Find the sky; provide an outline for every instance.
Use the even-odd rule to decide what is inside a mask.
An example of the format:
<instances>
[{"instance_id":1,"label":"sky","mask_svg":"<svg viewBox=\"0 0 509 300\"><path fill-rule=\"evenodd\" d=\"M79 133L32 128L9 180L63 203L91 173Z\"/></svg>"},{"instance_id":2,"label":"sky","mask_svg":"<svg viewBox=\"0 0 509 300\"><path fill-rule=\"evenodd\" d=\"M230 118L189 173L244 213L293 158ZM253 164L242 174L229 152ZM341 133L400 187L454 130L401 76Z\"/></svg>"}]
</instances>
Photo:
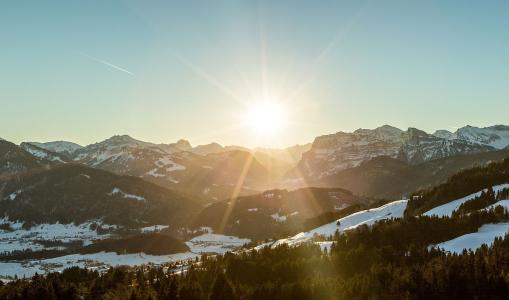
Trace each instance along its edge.
<instances>
[{"instance_id":1,"label":"sky","mask_svg":"<svg viewBox=\"0 0 509 300\"><path fill-rule=\"evenodd\" d=\"M127 134L142 140L167 143L185 138L195 145L214 141L227 145L280 147L309 142L319 135L389 124L401 128L415 127L431 132L437 129L453 130L464 125L485 126L509 123L509 1L243 1L239 0L223 1L42 1L1 1L0 9L0 137L13 142L67 140L85 145L105 139L115 134ZM284 128L268 137L255 137L244 121L254 103L268 100L280 102L286 114Z\"/></svg>"}]
</instances>

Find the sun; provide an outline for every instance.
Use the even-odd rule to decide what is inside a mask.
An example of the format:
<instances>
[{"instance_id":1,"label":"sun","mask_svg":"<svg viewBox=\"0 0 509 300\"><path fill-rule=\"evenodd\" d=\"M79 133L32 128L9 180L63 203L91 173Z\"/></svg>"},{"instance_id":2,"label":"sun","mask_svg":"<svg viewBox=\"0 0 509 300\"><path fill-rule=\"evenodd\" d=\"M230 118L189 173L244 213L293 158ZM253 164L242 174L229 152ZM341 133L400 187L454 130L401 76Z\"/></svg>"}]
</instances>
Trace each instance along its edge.
<instances>
[{"instance_id":1,"label":"sun","mask_svg":"<svg viewBox=\"0 0 509 300\"><path fill-rule=\"evenodd\" d=\"M280 103L273 101L260 101L255 103L248 109L246 119L247 126L260 137L273 137L280 133L283 130L287 123L287 110Z\"/></svg>"}]
</instances>

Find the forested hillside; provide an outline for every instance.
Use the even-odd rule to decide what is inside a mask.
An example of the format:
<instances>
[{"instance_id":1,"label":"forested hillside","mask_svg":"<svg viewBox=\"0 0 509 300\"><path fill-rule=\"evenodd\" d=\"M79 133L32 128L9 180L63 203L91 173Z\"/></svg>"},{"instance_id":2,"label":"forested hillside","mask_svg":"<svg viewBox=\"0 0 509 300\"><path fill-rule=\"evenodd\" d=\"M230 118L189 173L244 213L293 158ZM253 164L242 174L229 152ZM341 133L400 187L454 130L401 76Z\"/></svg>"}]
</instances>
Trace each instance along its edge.
<instances>
[{"instance_id":1,"label":"forested hillside","mask_svg":"<svg viewBox=\"0 0 509 300\"><path fill-rule=\"evenodd\" d=\"M412 195L407 207L407 214L416 215L424 212L432 208L461 197L498 184L509 183L509 157L502 161L490 164L484 167L477 167L460 172L449 178L445 183L429 189L417 192Z\"/></svg>"},{"instance_id":2,"label":"forested hillside","mask_svg":"<svg viewBox=\"0 0 509 300\"><path fill-rule=\"evenodd\" d=\"M103 274L75 268L58 273L10 282L0 288L0 299L77 299L81 296L85 299L306 299L329 299L408 298L412 299L437 298L446 295L451 298L472 298L479 296L490 298L501 298L509 292L509 281L506 275L509 268L509 239L497 239L492 247L482 247L476 251L465 252L461 255L450 254L428 247L430 245L476 229L480 224L509 220L509 214L498 209L485 212L477 212L462 218L414 217L380 222L371 227L365 225L341 235L331 237L334 243L330 251L323 252L317 245L309 244L293 247L282 245L275 248L264 248L259 251L249 250L235 254L229 253L223 256L203 257L199 263L191 263L186 267L171 265L166 268L155 267L133 268L114 268Z\"/></svg>"}]
</instances>

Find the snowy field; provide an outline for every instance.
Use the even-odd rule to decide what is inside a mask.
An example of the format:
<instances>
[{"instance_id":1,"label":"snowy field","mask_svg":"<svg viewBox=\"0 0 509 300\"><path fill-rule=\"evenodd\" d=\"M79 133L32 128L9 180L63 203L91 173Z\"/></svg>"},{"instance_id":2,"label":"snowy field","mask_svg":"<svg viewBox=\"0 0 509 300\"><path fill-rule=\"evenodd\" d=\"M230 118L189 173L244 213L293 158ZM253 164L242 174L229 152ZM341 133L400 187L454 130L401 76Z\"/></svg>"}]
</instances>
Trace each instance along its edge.
<instances>
[{"instance_id":1,"label":"snowy field","mask_svg":"<svg viewBox=\"0 0 509 300\"><path fill-rule=\"evenodd\" d=\"M105 270L112 266L118 266L123 265L127 266L146 265L159 265L163 263L176 262L195 258L200 255L189 252L176 254L155 256L142 253L119 255L113 252L100 252L92 254L76 254L63 256L55 258L22 262L0 262L0 277L14 277L15 275L21 278L32 276L36 273L41 274L48 272L60 272L67 268L75 266L92 269L101 270Z\"/></svg>"},{"instance_id":2,"label":"snowy field","mask_svg":"<svg viewBox=\"0 0 509 300\"><path fill-rule=\"evenodd\" d=\"M185 243L190 248L192 253L213 253L222 254L228 251L231 251L236 249L251 241L250 239L243 239L233 236L228 236L219 234L209 233L211 232L198 236L197 236Z\"/></svg>"},{"instance_id":3,"label":"snowy field","mask_svg":"<svg viewBox=\"0 0 509 300\"><path fill-rule=\"evenodd\" d=\"M377 208L360 211L319 227L307 232L302 232L292 237L285 239L281 239L271 243L259 245L256 249L259 249L268 246L275 247L282 244L295 245L311 240L315 236L324 236L326 237L334 235L336 231L342 232L353 229L365 224L367 225L371 225L380 220L394 218L401 218L406 208L407 200L399 200L387 204Z\"/></svg>"},{"instance_id":4,"label":"snowy field","mask_svg":"<svg viewBox=\"0 0 509 300\"><path fill-rule=\"evenodd\" d=\"M57 241L65 243L82 240L85 245L92 243L95 240L110 238L109 234L98 235L96 231L91 229L92 224L100 225L103 228L116 228L116 226L104 224L100 221L92 221L77 225L71 224L40 224L28 229L22 229L23 223L11 221L7 218L1 218L0 224L9 224L12 231L8 230L0 230L0 253L14 251L21 251L29 249L36 251L46 249L44 246L38 243L40 241Z\"/></svg>"},{"instance_id":5,"label":"snowy field","mask_svg":"<svg viewBox=\"0 0 509 300\"><path fill-rule=\"evenodd\" d=\"M458 209L462 204L479 196L480 196L483 191L488 191L485 189L469 195L459 199L455 200L434 208L424 213L423 215L428 216L432 216L434 215L440 217L447 216L451 216L454 210ZM501 190L509 188L509 183L493 186L493 191L496 193Z\"/></svg>"},{"instance_id":6,"label":"snowy field","mask_svg":"<svg viewBox=\"0 0 509 300\"><path fill-rule=\"evenodd\" d=\"M174 262L196 258L202 253L215 253L219 254L235 250L251 240L236 237L214 234L210 228L201 228L208 232L185 242L192 251L169 255L148 255L143 253L119 255L113 252L103 252L91 254L73 254L50 259L4 262L0 262L0 278L31 276L36 273L41 274L49 272L59 272L69 267L76 266L100 270L104 270L112 266L125 265L129 266L149 264L159 265L165 263ZM74 241L83 240L85 245L97 240L113 237L109 234L98 235L96 231L91 229L94 223L106 228L116 229L116 226L102 224L98 221L92 221L78 225L70 224L43 224L37 225L28 230L22 228L22 223L12 222L6 218L0 219L0 224L9 224L13 231L0 230L0 253L13 251L30 249L35 252L45 249L55 249L56 247L45 247L37 242L42 241L58 241L66 243ZM139 229L142 233L157 232L166 229L168 225L154 225Z\"/></svg>"},{"instance_id":7,"label":"snowy field","mask_svg":"<svg viewBox=\"0 0 509 300\"><path fill-rule=\"evenodd\" d=\"M451 240L435 245L434 247L442 249L442 250L460 254L464 249L469 249L474 250L479 248L483 244L492 245L496 237L504 237L509 230L509 223L500 223L496 224L486 224L480 227L478 231L476 232L463 235Z\"/></svg>"}]
</instances>

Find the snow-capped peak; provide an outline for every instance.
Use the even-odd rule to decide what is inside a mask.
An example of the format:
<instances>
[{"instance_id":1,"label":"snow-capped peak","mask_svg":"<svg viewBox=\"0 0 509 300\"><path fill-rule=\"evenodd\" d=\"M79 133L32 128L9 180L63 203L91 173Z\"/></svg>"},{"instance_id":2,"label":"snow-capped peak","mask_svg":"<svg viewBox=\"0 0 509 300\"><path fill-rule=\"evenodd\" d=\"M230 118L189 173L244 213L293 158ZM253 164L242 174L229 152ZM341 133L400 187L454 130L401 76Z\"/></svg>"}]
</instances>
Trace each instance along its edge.
<instances>
[{"instance_id":1,"label":"snow-capped peak","mask_svg":"<svg viewBox=\"0 0 509 300\"><path fill-rule=\"evenodd\" d=\"M483 128L469 126L459 129L455 134L445 130L439 130L432 135L416 128L410 128L406 131L387 125L373 129L359 129L351 133L341 132L317 137L313 143L311 150L303 155L298 167L306 176L318 178L334 174L342 170L358 166L363 162L379 156L386 156L399 159L413 164L454 155L492 151L509 147L509 127L500 125Z\"/></svg>"},{"instance_id":2,"label":"snow-capped peak","mask_svg":"<svg viewBox=\"0 0 509 300\"><path fill-rule=\"evenodd\" d=\"M456 138L456 135L453 133L447 130L438 130L434 132L433 135L434 136L448 140L451 140Z\"/></svg>"},{"instance_id":3,"label":"snow-capped peak","mask_svg":"<svg viewBox=\"0 0 509 300\"><path fill-rule=\"evenodd\" d=\"M135 139L128 135L115 135L99 143L99 144L115 146L141 146L146 145L151 143L149 143L143 142Z\"/></svg>"},{"instance_id":4,"label":"snow-capped peak","mask_svg":"<svg viewBox=\"0 0 509 300\"><path fill-rule=\"evenodd\" d=\"M458 139L467 140L473 143L488 145L498 149L502 149L509 146L509 126L502 125L498 125L487 127L481 128L468 125L464 127L460 128L456 131L456 135Z\"/></svg>"}]
</instances>

